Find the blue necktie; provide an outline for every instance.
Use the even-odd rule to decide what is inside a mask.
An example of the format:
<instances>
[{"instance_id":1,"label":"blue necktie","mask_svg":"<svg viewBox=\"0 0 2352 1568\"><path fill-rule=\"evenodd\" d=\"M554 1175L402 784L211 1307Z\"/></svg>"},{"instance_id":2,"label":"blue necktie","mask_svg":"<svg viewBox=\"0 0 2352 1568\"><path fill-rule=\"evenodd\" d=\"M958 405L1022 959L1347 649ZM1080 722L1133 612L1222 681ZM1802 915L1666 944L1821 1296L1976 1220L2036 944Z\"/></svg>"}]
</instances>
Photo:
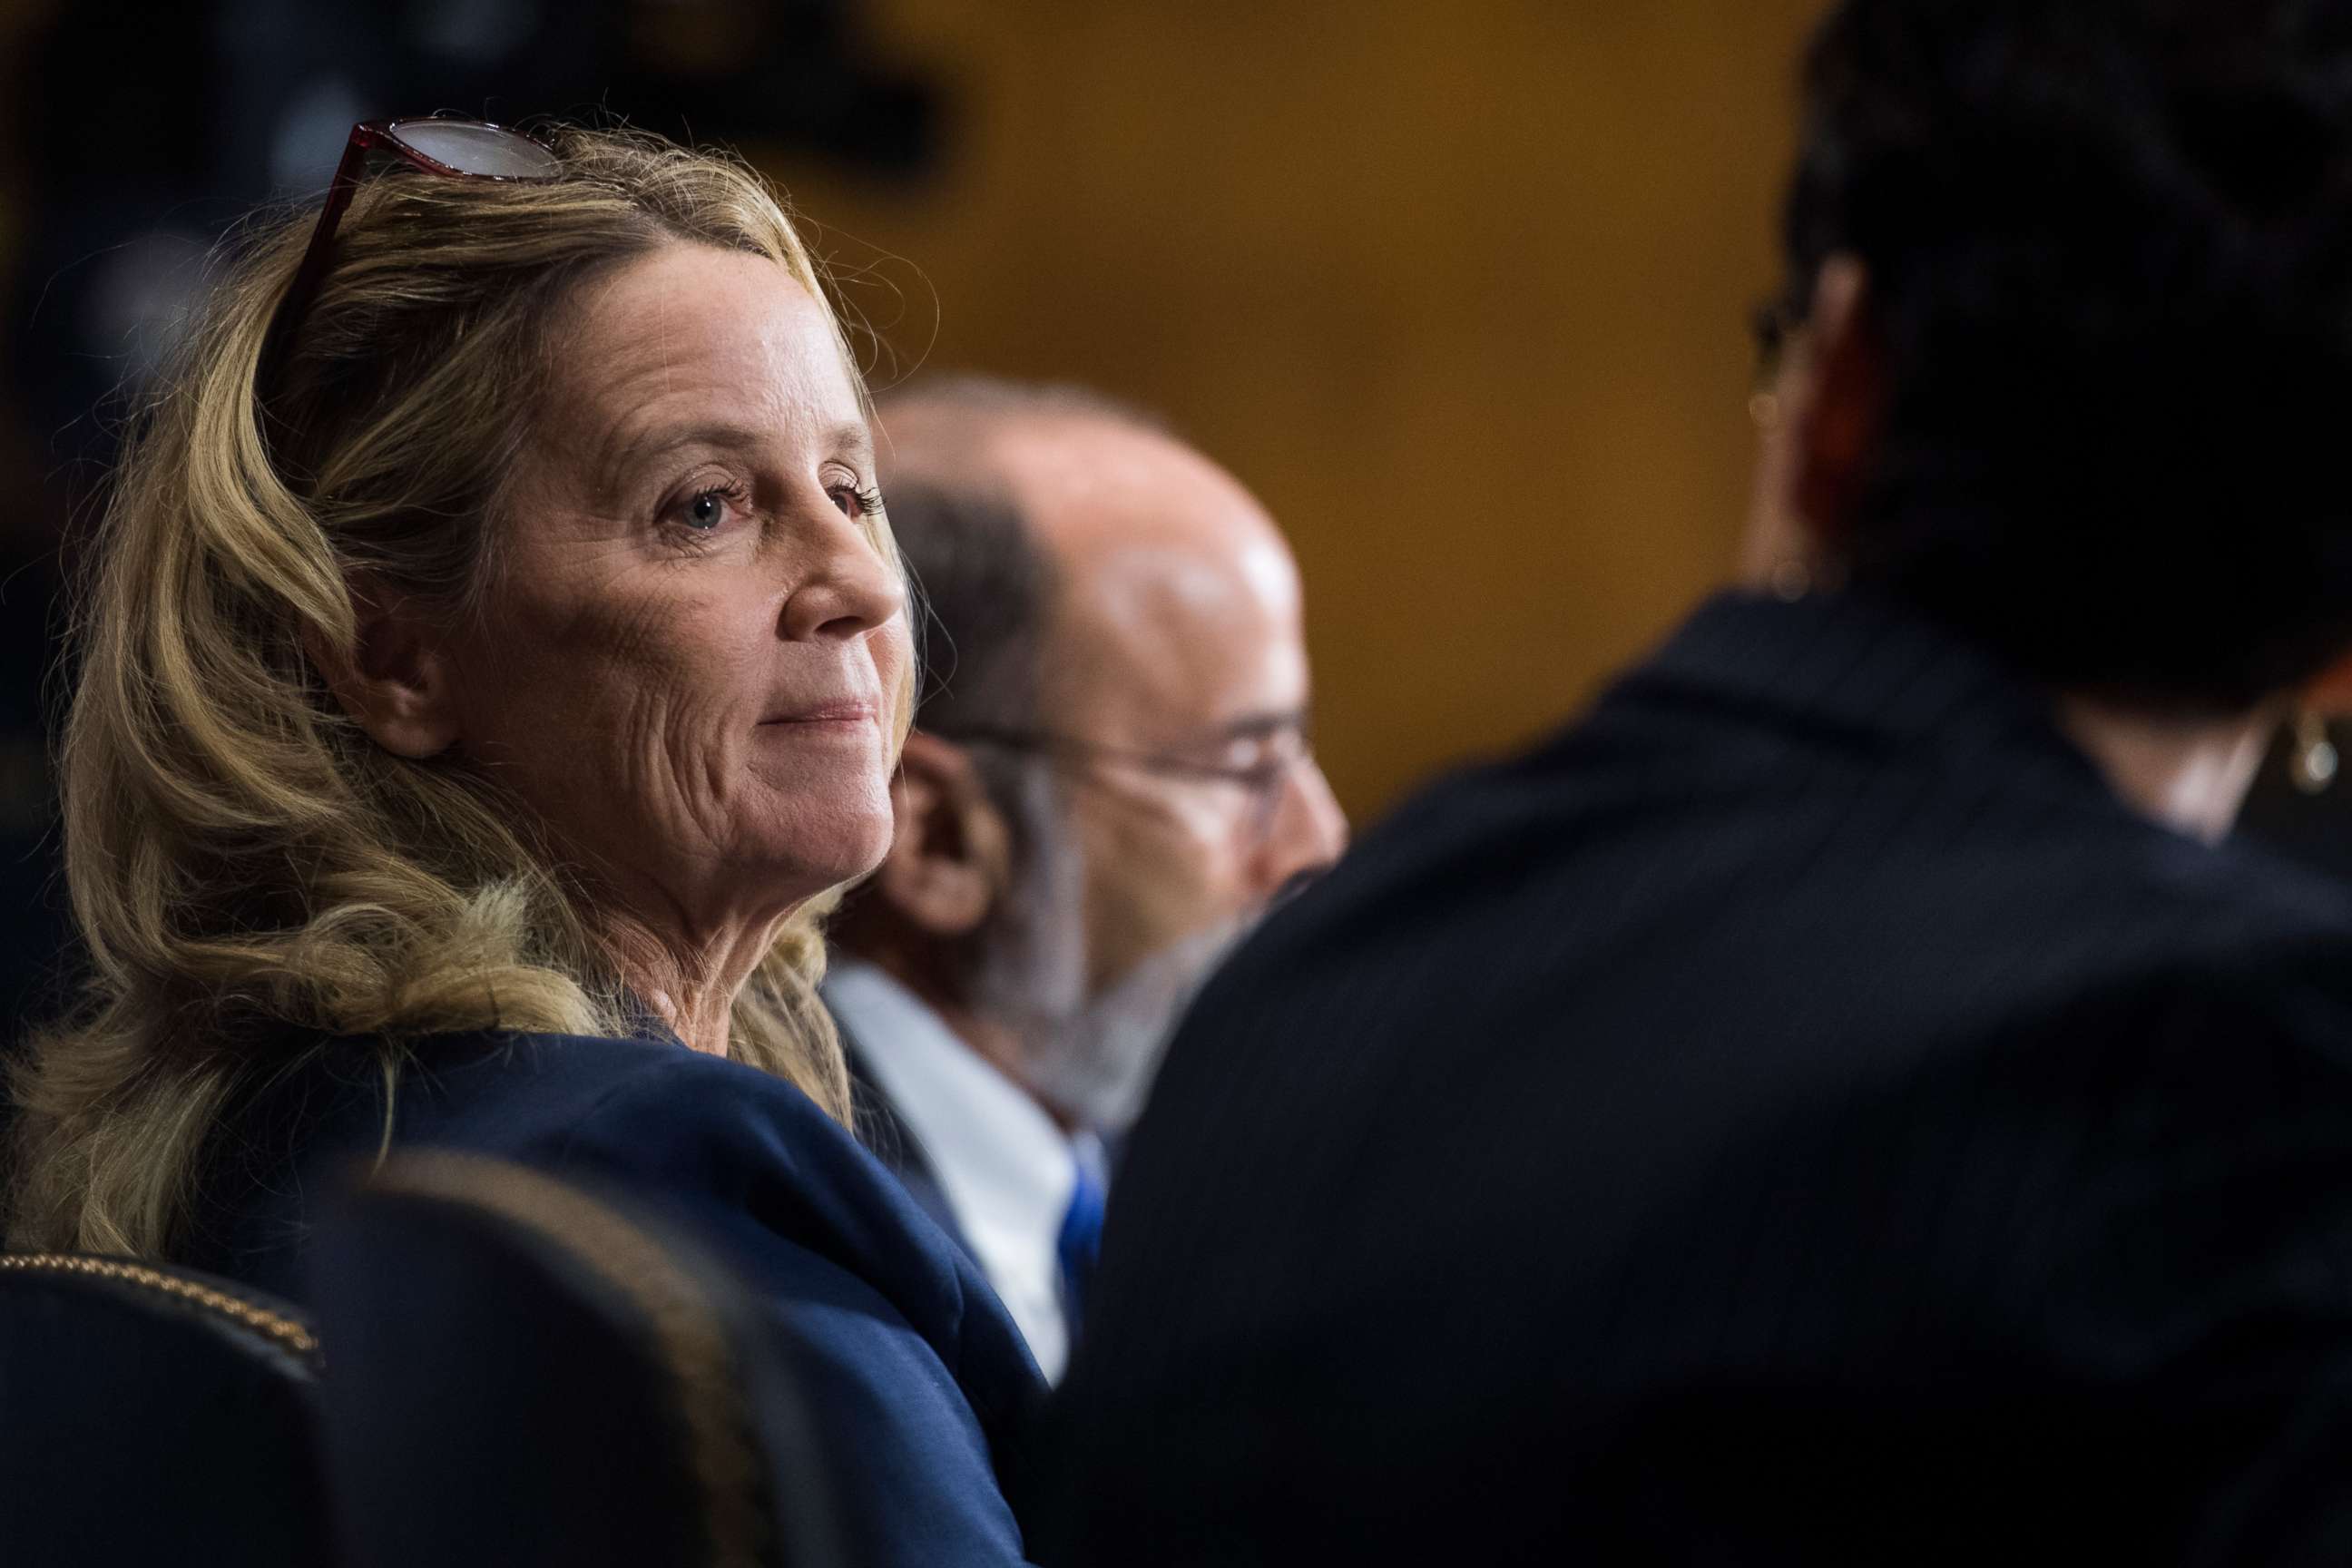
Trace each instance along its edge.
<instances>
[{"instance_id":1,"label":"blue necktie","mask_svg":"<svg viewBox=\"0 0 2352 1568\"><path fill-rule=\"evenodd\" d=\"M1075 1343L1078 1335L1084 1306L1098 1253L1107 1197L1104 1185L1083 1157L1076 1162L1076 1182L1057 1237L1056 1247L1060 1268L1064 1313L1070 1342Z\"/></svg>"}]
</instances>

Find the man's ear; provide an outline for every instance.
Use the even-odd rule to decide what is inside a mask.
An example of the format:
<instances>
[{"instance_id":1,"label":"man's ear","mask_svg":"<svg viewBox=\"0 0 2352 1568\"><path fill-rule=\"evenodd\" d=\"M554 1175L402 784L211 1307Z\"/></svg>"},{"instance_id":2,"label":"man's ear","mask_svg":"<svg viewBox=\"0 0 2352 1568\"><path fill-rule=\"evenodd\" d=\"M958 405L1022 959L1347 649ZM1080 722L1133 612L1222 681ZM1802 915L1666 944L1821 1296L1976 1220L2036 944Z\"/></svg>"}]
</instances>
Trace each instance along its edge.
<instances>
[{"instance_id":1,"label":"man's ear","mask_svg":"<svg viewBox=\"0 0 2352 1568\"><path fill-rule=\"evenodd\" d=\"M990 798L968 752L949 741L917 731L908 736L894 792L896 832L891 849L874 879L875 890L907 921L934 937L947 941L970 935L984 923L1011 879L1012 847L1009 825Z\"/></svg>"},{"instance_id":2,"label":"man's ear","mask_svg":"<svg viewBox=\"0 0 2352 1568\"><path fill-rule=\"evenodd\" d=\"M1873 321L1868 270L1857 258L1840 253L1825 260L1816 277L1802 334L1802 388L1790 410L1790 498L1798 519L1812 536L1812 542L1833 557L1841 553L1850 535L1869 460L1879 439L1885 388L1883 342Z\"/></svg>"},{"instance_id":3,"label":"man's ear","mask_svg":"<svg viewBox=\"0 0 2352 1568\"><path fill-rule=\"evenodd\" d=\"M452 671L441 627L414 600L391 592L373 580L355 579L350 586L357 622L355 647L336 647L311 627L303 631L303 647L341 706L377 743L396 755L421 760L444 752L459 739Z\"/></svg>"}]
</instances>

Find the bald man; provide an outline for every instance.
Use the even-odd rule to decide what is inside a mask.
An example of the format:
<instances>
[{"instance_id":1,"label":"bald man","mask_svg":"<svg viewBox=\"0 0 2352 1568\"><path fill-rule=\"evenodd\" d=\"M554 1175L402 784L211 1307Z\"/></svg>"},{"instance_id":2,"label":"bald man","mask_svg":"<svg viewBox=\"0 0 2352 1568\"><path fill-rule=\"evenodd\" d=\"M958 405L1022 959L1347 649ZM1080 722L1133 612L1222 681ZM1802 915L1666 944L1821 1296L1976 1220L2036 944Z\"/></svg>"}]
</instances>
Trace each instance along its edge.
<instances>
[{"instance_id":1,"label":"bald man","mask_svg":"<svg viewBox=\"0 0 2352 1568\"><path fill-rule=\"evenodd\" d=\"M1329 863L1344 844L1345 821L1307 747L1309 684L1295 562L1267 513L1232 476L1143 415L1089 393L957 377L932 380L882 405L883 481L892 523L925 605L925 690L901 773L892 854L835 923L836 960L825 993L850 1047L867 1139L991 1277L1049 1377L1063 1366L1099 1222L1106 1173L1101 1146L1134 1120L1178 1011L1226 945L1286 888Z\"/></svg>"}]
</instances>

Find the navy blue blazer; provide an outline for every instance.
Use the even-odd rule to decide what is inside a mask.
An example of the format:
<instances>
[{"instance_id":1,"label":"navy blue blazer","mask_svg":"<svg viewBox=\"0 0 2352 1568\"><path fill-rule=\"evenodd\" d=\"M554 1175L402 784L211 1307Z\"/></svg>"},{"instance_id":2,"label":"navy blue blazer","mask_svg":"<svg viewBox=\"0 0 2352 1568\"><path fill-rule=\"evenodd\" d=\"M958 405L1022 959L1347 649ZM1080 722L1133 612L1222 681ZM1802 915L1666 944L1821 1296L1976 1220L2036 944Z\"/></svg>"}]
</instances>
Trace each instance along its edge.
<instances>
[{"instance_id":1,"label":"navy blue blazer","mask_svg":"<svg viewBox=\"0 0 2352 1568\"><path fill-rule=\"evenodd\" d=\"M775 1333L804 1380L838 1466L852 1560L863 1564L1002 1564L1023 1561L1023 1540L998 1479L1043 1384L1018 1331L982 1276L865 1149L794 1087L757 1070L658 1041L528 1035L441 1036L420 1042L398 1085L393 1142L470 1151L622 1188L672 1213L715 1247L772 1306ZM379 1147L386 1106L371 1042L332 1041L249 1100L215 1139L185 1260L301 1302L308 1298L307 1249L312 1209L339 1172Z\"/></svg>"}]
</instances>

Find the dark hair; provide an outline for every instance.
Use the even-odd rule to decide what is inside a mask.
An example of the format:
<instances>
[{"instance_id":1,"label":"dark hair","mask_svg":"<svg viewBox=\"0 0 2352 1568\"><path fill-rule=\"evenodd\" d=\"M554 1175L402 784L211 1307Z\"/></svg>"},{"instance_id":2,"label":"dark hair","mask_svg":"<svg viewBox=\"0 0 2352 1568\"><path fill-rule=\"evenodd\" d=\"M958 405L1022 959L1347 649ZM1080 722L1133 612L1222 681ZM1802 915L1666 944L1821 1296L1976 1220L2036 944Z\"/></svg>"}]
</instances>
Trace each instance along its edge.
<instances>
[{"instance_id":1,"label":"dark hair","mask_svg":"<svg viewBox=\"0 0 2352 1568\"><path fill-rule=\"evenodd\" d=\"M2308 678L2352 645L2352 469L2338 455L2352 429L2352 4L2286 0L1846 0L1817 33L1808 62L1802 144L1785 213L1787 258L1796 314L1822 261L1849 253L1869 268L1867 323L1886 374L1877 440L1842 549L1855 582L1903 595L2048 684L2173 710L2238 710Z\"/></svg>"},{"instance_id":2,"label":"dark hair","mask_svg":"<svg viewBox=\"0 0 2352 1568\"><path fill-rule=\"evenodd\" d=\"M916 721L918 727L952 740L960 731L1024 730L1034 726L1041 654L1051 598L1051 565L1031 538L1009 498L979 481L954 488L933 479L904 479L888 491L888 515L921 612L917 621L921 677Z\"/></svg>"}]
</instances>

